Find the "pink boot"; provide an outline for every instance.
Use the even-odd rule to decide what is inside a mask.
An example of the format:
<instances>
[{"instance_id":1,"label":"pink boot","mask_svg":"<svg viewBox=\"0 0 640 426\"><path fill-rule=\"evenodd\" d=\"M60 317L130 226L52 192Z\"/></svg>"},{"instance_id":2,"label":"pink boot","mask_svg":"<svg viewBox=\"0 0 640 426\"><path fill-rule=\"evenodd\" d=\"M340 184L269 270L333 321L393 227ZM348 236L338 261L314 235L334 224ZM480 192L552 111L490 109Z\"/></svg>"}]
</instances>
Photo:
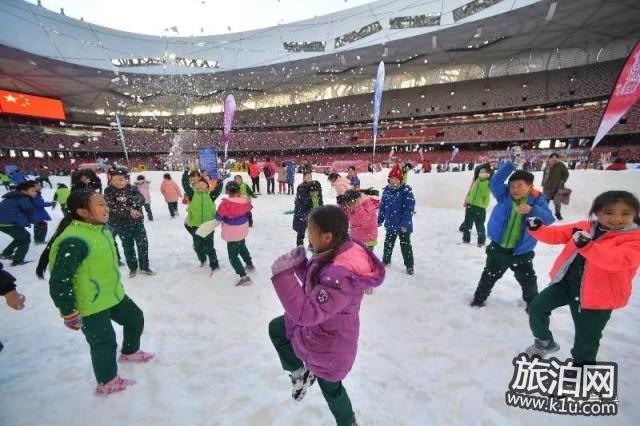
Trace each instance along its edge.
<instances>
[{"instance_id":1,"label":"pink boot","mask_svg":"<svg viewBox=\"0 0 640 426\"><path fill-rule=\"evenodd\" d=\"M113 393L120 392L124 390L129 386L135 384L135 380L129 380L116 376L110 381L104 384L97 386L96 391L96 395L101 396L105 396Z\"/></svg>"},{"instance_id":2,"label":"pink boot","mask_svg":"<svg viewBox=\"0 0 640 426\"><path fill-rule=\"evenodd\" d=\"M153 359L154 355L151 353L146 352L139 350L132 354L127 354L121 353L118 359L119 362L145 363Z\"/></svg>"}]
</instances>

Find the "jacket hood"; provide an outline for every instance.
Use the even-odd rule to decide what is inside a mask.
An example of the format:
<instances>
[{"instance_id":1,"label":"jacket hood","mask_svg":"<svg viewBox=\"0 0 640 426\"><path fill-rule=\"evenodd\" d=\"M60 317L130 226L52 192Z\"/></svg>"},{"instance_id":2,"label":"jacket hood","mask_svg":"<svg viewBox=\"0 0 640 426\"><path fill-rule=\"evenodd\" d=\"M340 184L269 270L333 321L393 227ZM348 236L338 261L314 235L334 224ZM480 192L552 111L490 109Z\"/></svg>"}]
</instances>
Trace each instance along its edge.
<instances>
[{"instance_id":1,"label":"jacket hood","mask_svg":"<svg viewBox=\"0 0 640 426\"><path fill-rule=\"evenodd\" d=\"M354 287L362 290L379 286L383 282L385 275L385 268L381 261L368 249L360 242L356 240L350 240L341 247L333 262L336 276L351 276Z\"/></svg>"}]
</instances>

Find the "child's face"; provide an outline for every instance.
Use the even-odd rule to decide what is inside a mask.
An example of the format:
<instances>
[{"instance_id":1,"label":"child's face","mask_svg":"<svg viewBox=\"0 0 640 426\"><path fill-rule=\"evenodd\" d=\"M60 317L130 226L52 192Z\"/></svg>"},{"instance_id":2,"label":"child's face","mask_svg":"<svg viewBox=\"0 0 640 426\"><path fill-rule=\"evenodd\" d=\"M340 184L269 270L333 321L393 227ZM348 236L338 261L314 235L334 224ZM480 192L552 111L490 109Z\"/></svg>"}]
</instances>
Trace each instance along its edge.
<instances>
[{"instance_id":1,"label":"child's face","mask_svg":"<svg viewBox=\"0 0 640 426\"><path fill-rule=\"evenodd\" d=\"M310 191L310 195L313 197L318 197L319 195L319 191L315 190L314 191Z\"/></svg>"},{"instance_id":2,"label":"child's face","mask_svg":"<svg viewBox=\"0 0 640 426\"><path fill-rule=\"evenodd\" d=\"M390 177L389 180L389 184L392 186L396 187L400 185L401 181L396 177Z\"/></svg>"},{"instance_id":3,"label":"child's face","mask_svg":"<svg viewBox=\"0 0 640 426\"><path fill-rule=\"evenodd\" d=\"M596 216L599 222L607 228L613 230L621 230L633 224L635 218L639 213L634 211L631 207L620 201L618 202L605 205L601 210L596 213Z\"/></svg>"},{"instance_id":4,"label":"child's face","mask_svg":"<svg viewBox=\"0 0 640 426\"><path fill-rule=\"evenodd\" d=\"M111 185L117 189L124 189L127 185L127 180L125 176L119 175L113 175L111 179Z\"/></svg>"},{"instance_id":5,"label":"child's face","mask_svg":"<svg viewBox=\"0 0 640 426\"><path fill-rule=\"evenodd\" d=\"M37 195L38 191L36 187L32 187L34 188L30 188L24 191L22 191L23 193L32 198L35 198Z\"/></svg>"},{"instance_id":6,"label":"child's face","mask_svg":"<svg viewBox=\"0 0 640 426\"><path fill-rule=\"evenodd\" d=\"M527 197L530 193L533 185L528 183L523 180L514 180L509 183L509 187L510 193L513 198L517 200Z\"/></svg>"},{"instance_id":7,"label":"child's face","mask_svg":"<svg viewBox=\"0 0 640 426\"><path fill-rule=\"evenodd\" d=\"M303 177L303 181L306 183L310 183L312 180L312 175L310 174L304 174Z\"/></svg>"},{"instance_id":8,"label":"child's face","mask_svg":"<svg viewBox=\"0 0 640 426\"><path fill-rule=\"evenodd\" d=\"M329 232L324 233L317 227L313 221L309 220L308 225L308 235L309 241L311 245L316 253L320 253L330 248L333 239L333 235Z\"/></svg>"},{"instance_id":9,"label":"child's face","mask_svg":"<svg viewBox=\"0 0 640 426\"><path fill-rule=\"evenodd\" d=\"M479 172L478 176L481 180L485 180L489 178L489 174L487 170L484 168L483 168L479 170Z\"/></svg>"},{"instance_id":10,"label":"child's face","mask_svg":"<svg viewBox=\"0 0 640 426\"><path fill-rule=\"evenodd\" d=\"M85 175L81 176L79 180L83 183L86 184L90 183L90 178Z\"/></svg>"},{"instance_id":11,"label":"child's face","mask_svg":"<svg viewBox=\"0 0 640 426\"><path fill-rule=\"evenodd\" d=\"M81 208L77 210L77 214L85 221L89 223L96 224L104 224L108 222L109 216L109 209L106 200L100 194L96 194L90 197L88 205L88 209Z\"/></svg>"},{"instance_id":12,"label":"child's face","mask_svg":"<svg viewBox=\"0 0 640 426\"><path fill-rule=\"evenodd\" d=\"M234 181L240 185L243 181L241 176L235 176L234 179Z\"/></svg>"},{"instance_id":13,"label":"child's face","mask_svg":"<svg viewBox=\"0 0 640 426\"><path fill-rule=\"evenodd\" d=\"M42 189L42 185L38 182L36 182L35 185L35 187L37 191L41 191Z\"/></svg>"},{"instance_id":14,"label":"child's face","mask_svg":"<svg viewBox=\"0 0 640 426\"><path fill-rule=\"evenodd\" d=\"M204 181L197 181L193 186L194 190L200 192L206 192L208 189L209 188L207 183Z\"/></svg>"}]
</instances>

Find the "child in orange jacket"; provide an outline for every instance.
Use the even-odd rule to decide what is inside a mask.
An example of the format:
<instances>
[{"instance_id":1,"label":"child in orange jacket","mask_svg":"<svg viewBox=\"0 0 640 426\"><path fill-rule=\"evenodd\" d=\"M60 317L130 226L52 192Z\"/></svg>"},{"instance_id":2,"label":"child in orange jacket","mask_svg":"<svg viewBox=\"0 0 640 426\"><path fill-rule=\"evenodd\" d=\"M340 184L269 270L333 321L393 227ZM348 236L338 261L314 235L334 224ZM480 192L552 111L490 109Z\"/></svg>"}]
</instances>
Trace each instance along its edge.
<instances>
[{"instance_id":1,"label":"child in orange jacket","mask_svg":"<svg viewBox=\"0 0 640 426\"><path fill-rule=\"evenodd\" d=\"M597 220L583 221L562 226L544 227L540 218L532 217L527 220L529 231L534 238L548 244L565 244L565 248L555 262L550 273L552 284L533 299L528 308L530 327L535 338L534 344L527 349L527 354L544 356L560 349L548 327L551 311L561 306L569 305L575 328L574 344L571 353L576 365L593 364L596 360L602 333L614 309L622 308L628 303L631 293L632 281L640 265L640 201L632 194L625 191L609 191L597 196L589 214Z\"/></svg>"}]
</instances>

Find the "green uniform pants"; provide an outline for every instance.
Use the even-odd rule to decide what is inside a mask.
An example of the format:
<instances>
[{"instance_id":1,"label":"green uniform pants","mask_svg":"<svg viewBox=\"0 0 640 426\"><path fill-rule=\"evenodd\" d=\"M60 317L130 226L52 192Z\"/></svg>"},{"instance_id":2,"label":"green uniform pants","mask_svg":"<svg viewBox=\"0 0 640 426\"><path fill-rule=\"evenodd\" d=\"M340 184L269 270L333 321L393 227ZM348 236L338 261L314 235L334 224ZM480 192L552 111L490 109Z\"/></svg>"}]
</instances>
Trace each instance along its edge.
<instances>
[{"instance_id":1,"label":"green uniform pants","mask_svg":"<svg viewBox=\"0 0 640 426\"><path fill-rule=\"evenodd\" d=\"M115 332L111 320L123 326L123 341L121 353L126 354L132 354L138 351L140 346L140 340L144 327L144 318L143 313L139 308L129 297L125 296L121 302L110 309L91 315L82 318L82 330L90 347L93 368L98 384L105 384L114 378L117 374L116 350L117 344Z\"/></svg>"},{"instance_id":2,"label":"green uniform pants","mask_svg":"<svg viewBox=\"0 0 640 426\"><path fill-rule=\"evenodd\" d=\"M470 243L471 239L471 230L475 224L478 237L478 244L484 245L486 240L485 220L486 218L486 209L469 204L466 208L464 222L460 229L463 233L463 242Z\"/></svg>"},{"instance_id":3,"label":"green uniform pants","mask_svg":"<svg viewBox=\"0 0 640 426\"><path fill-rule=\"evenodd\" d=\"M409 268L414 266L413 252L410 239L411 234L409 232L391 233L387 232L384 243L383 263L388 264L391 262L391 258L397 237L400 236L400 247L405 267Z\"/></svg>"},{"instance_id":4,"label":"green uniform pants","mask_svg":"<svg viewBox=\"0 0 640 426\"><path fill-rule=\"evenodd\" d=\"M209 265L211 269L215 269L219 267L216 251L214 247L214 232L204 238L197 235L196 236L197 226L191 226L193 227L185 226L193 239L193 247L198 259L202 263L206 263L209 258Z\"/></svg>"},{"instance_id":5,"label":"green uniform pants","mask_svg":"<svg viewBox=\"0 0 640 426\"><path fill-rule=\"evenodd\" d=\"M355 420L355 416L352 407L350 399L341 381L337 382L328 381L318 377L317 379L323 395L335 419L338 426L352 426ZM284 370L292 372L298 369L304 365L302 361L296 356L291 343L286 337L284 316L273 318L269 325L269 334L272 342L278 354L282 366Z\"/></svg>"},{"instance_id":6,"label":"green uniform pants","mask_svg":"<svg viewBox=\"0 0 640 426\"><path fill-rule=\"evenodd\" d=\"M31 238L29 232L22 227L16 226L1 226L0 231L10 236L13 240L2 252L2 256L12 260L13 265L23 262L30 245Z\"/></svg>"},{"instance_id":7,"label":"green uniform pants","mask_svg":"<svg viewBox=\"0 0 640 426\"><path fill-rule=\"evenodd\" d=\"M131 271L136 271L138 267L142 270L149 270L148 245L148 241L146 231L143 224L136 224L138 225L117 228L118 235L122 241L123 249L127 265ZM137 256L136 253L136 246L137 248Z\"/></svg>"},{"instance_id":8,"label":"green uniform pants","mask_svg":"<svg viewBox=\"0 0 640 426\"><path fill-rule=\"evenodd\" d=\"M227 246L229 259L232 266L234 270L238 275L242 277L246 275L245 268L240 260L241 257L247 266L252 264L252 260L249 252L246 246L245 240L235 242L227 242Z\"/></svg>"},{"instance_id":9,"label":"green uniform pants","mask_svg":"<svg viewBox=\"0 0 640 426\"><path fill-rule=\"evenodd\" d=\"M520 255L514 255L514 249L506 249L493 242L486 248L486 264L474 295L474 300L480 302L484 302L490 294L496 282L503 276L507 269L511 269L514 273L515 277L522 289L522 298L528 304L533 300L538 293L537 286L537 277L534 270L532 261L535 255L533 251Z\"/></svg>"}]
</instances>

